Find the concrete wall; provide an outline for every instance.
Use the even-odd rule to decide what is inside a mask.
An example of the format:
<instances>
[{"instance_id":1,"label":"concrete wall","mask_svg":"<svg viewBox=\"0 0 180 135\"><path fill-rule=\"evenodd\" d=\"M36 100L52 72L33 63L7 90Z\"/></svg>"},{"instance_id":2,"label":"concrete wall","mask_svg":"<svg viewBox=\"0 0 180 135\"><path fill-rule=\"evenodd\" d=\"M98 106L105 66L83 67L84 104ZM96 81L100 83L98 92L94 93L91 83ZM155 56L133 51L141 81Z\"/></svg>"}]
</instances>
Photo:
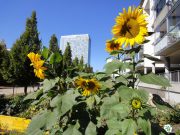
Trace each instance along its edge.
<instances>
[{"instance_id":1,"label":"concrete wall","mask_svg":"<svg viewBox=\"0 0 180 135\"><path fill-rule=\"evenodd\" d=\"M153 94L157 94L165 101L171 104L172 105L176 105L174 104L180 103L180 84L178 83L172 83L171 86L173 87L169 87L165 89L160 86L149 84L141 83L138 85L140 90L141 89L142 89L147 91Z\"/></svg>"}]
</instances>

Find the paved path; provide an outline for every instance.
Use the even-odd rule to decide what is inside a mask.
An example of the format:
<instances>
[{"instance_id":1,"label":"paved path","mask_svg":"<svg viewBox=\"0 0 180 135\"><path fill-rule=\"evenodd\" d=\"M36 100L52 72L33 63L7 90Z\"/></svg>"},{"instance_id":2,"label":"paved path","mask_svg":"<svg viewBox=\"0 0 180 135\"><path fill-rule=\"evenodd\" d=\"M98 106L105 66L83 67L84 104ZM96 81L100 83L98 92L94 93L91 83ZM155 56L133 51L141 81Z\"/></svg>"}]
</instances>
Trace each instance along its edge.
<instances>
[{"instance_id":1,"label":"paved path","mask_svg":"<svg viewBox=\"0 0 180 135\"><path fill-rule=\"evenodd\" d=\"M11 95L13 95L13 87L1 86L0 87L0 94ZM14 94L19 94L24 93L24 87L14 87ZM33 91L37 90L37 87L32 88L34 87L28 87L27 91L29 92L33 92Z\"/></svg>"}]
</instances>

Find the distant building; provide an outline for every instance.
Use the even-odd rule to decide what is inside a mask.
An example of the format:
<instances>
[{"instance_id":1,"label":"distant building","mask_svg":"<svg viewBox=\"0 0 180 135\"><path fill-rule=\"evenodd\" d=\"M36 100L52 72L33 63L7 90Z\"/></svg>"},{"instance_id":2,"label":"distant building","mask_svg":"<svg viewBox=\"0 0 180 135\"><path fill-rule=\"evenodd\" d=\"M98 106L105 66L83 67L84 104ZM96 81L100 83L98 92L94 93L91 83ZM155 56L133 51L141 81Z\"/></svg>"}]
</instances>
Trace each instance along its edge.
<instances>
[{"instance_id":1,"label":"distant building","mask_svg":"<svg viewBox=\"0 0 180 135\"><path fill-rule=\"evenodd\" d=\"M62 50L63 54L65 50L68 43L69 43L71 48L72 54L72 58L73 60L76 56L80 60L83 55L85 65L86 64L90 64L90 38L88 34L82 34L80 35L73 35L61 36L60 43L60 49Z\"/></svg>"}]
</instances>

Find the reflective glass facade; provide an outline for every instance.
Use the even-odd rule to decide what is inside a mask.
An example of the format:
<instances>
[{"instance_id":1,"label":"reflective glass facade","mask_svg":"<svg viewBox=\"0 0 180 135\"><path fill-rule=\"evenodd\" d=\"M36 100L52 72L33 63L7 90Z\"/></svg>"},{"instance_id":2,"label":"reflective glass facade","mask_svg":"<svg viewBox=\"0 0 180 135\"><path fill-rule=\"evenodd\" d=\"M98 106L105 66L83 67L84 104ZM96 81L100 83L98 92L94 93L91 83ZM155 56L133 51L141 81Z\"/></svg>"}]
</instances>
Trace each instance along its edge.
<instances>
[{"instance_id":1,"label":"reflective glass facade","mask_svg":"<svg viewBox=\"0 0 180 135\"><path fill-rule=\"evenodd\" d=\"M72 59L75 59L73 58L78 57L79 61L80 60L82 55L84 59L84 63L89 64L90 64L90 38L88 34L83 34L81 35L75 35L61 36L60 43L60 48L64 54L64 52L68 43L70 44L72 52Z\"/></svg>"}]
</instances>

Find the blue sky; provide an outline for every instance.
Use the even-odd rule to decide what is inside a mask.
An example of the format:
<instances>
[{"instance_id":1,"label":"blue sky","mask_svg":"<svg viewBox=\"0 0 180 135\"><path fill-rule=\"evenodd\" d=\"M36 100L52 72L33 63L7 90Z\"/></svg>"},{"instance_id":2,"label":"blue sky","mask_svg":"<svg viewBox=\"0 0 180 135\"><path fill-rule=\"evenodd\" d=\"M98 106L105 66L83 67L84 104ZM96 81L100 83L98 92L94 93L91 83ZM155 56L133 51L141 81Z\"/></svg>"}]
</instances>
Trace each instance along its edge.
<instances>
[{"instance_id":1,"label":"blue sky","mask_svg":"<svg viewBox=\"0 0 180 135\"><path fill-rule=\"evenodd\" d=\"M105 63L106 63L106 59L109 55L105 51L105 41L112 38L111 29L114 24L114 20L118 13L122 11L122 8L128 8L128 6L138 6L141 0L45 0L1 0L0 3L1 6L0 11L0 39L4 39L7 45L7 48L11 48L13 44L25 30L25 26L26 18L31 16L32 11L35 10L37 14L38 24L38 29L40 33L40 39L42 40L43 46L48 46L51 35L55 33L60 41L60 36L64 35L79 34L89 34L91 38L91 65L95 69L93 71L102 70Z\"/></svg>"}]
</instances>

